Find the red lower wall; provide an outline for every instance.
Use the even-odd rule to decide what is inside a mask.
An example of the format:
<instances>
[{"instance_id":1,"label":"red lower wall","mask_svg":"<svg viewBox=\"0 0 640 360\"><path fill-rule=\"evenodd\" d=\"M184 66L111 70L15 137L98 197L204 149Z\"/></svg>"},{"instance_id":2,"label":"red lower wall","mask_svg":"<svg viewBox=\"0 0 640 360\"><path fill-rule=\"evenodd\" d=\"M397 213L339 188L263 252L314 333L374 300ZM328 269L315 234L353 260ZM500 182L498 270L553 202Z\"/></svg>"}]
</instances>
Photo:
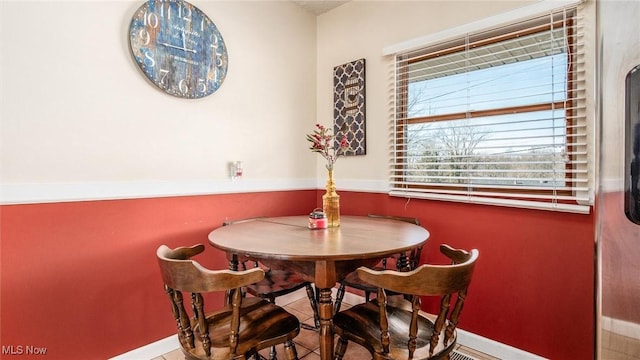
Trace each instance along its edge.
<instances>
[{"instance_id":1,"label":"red lower wall","mask_svg":"<svg viewBox=\"0 0 640 360\"><path fill-rule=\"evenodd\" d=\"M443 262L437 246L442 243L466 249L477 248L480 254L459 327L473 333L547 358L560 360L593 359L595 352L595 292L594 288L595 270L595 221L593 215L584 215L437 201L395 198L380 194L350 193L341 195L341 211L347 214L366 214L370 212L418 217L422 225L429 230L431 237L422 255L422 262Z\"/></svg>"},{"instance_id":2,"label":"red lower wall","mask_svg":"<svg viewBox=\"0 0 640 360\"><path fill-rule=\"evenodd\" d=\"M2 359L29 359L27 355L9 355L10 350L28 346L45 347L50 359L106 359L171 335L175 330L157 269L155 250L159 244L174 246L206 243L208 231L221 225L223 220L263 215L306 214L319 203L319 191L300 191L23 205L9 205L0 207L1 311L0 342L3 348ZM392 198L384 194L341 192L341 213L360 215L372 213L416 216L431 233L431 239L423 254L423 261L438 262L437 245L444 242L458 247L479 249L481 254L460 325L464 330L552 359L591 359L594 353L594 245L593 217L589 216L453 203ZM203 265L214 268L226 268L226 261L222 253L210 248L198 259Z\"/></svg>"}]
</instances>

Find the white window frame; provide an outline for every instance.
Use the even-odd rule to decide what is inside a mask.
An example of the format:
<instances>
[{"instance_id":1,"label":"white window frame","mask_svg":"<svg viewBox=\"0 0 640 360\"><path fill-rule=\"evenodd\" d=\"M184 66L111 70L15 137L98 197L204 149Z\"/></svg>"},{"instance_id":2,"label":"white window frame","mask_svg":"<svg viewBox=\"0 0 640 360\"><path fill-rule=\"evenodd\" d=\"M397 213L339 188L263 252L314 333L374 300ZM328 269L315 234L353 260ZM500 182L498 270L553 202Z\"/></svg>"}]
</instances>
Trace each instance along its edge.
<instances>
[{"instance_id":1,"label":"white window frame","mask_svg":"<svg viewBox=\"0 0 640 360\"><path fill-rule=\"evenodd\" d=\"M434 187L409 186L405 176L397 174L402 173L403 155L398 150L402 137L398 132L400 121L407 120L395 118L392 121L392 144L390 164L390 195L412 198L421 198L485 204L569 212L589 214L593 202L594 176L593 172L594 152L593 136L584 135L580 143L584 148L581 155L576 155L576 159L580 156L579 175L583 180L582 186L576 186L568 197L565 193L558 197L554 196L550 199L543 199L533 196L517 197L507 191L506 197L504 191L493 192L484 190L481 194L477 189L470 189L465 192L433 189ZM399 59L406 54L454 39L506 26L544 14L549 14L569 8L577 8L577 16L582 26L583 21L580 6L577 1L560 2L556 1L545 1L460 27L388 47L382 50L384 55L394 55L394 59ZM581 98L580 113L576 118L584 132L593 132L595 125L593 114L586 114L586 100ZM393 113L398 114L397 110L401 102L396 98ZM392 86L395 95L397 92L397 76ZM584 49L578 49L577 53L584 57ZM581 68L578 75L584 77L584 72ZM584 67L584 58L579 61Z\"/></svg>"}]
</instances>

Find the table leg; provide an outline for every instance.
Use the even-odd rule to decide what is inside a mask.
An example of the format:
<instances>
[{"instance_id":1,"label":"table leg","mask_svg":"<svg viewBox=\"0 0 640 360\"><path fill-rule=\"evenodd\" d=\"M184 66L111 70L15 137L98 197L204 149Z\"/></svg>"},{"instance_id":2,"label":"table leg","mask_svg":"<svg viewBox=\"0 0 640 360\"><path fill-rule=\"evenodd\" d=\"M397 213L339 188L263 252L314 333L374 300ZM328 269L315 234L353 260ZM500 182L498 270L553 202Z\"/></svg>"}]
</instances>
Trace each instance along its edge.
<instances>
[{"instance_id":1,"label":"table leg","mask_svg":"<svg viewBox=\"0 0 640 360\"><path fill-rule=\"evenodd\" d=\"M319 290L320 296L318 304L318 308L320 321L320 328L319 332L320 342L320 358L323 360L329 360L333 359L333 347L334 343L333 330L333 324L332 320L333 314L333 305L331 288L320 288Z\"/></svg>"},{"instance_id":2,"label":"table leg","mask_svg":"<svg viewBox=\"0 0 640 360\"><path fill-rule=\"evenodd\" d=\"M239 262L238 260L238 256L235 254L230 254L229 259L229 270L234 271L238 271ZM225 301L225 305L230 304L231 304L234 290L227 290L226 295Z\"/></svg>"}]
</instances>

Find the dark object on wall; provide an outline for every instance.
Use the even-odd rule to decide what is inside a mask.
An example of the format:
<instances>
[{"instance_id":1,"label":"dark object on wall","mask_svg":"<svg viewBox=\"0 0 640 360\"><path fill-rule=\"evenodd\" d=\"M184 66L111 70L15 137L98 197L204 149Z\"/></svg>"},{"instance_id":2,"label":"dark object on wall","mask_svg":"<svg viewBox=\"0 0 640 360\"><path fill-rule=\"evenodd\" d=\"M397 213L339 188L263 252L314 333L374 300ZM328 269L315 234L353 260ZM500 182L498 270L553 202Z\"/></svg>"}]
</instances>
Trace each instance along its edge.
<instances>
[{"instance_id":1,"label":"dark object on wall","mask_svg":"<svg viewBox=\"0 0 640 360\"><path fill-rule=\"evenodd\" d=\"M625 164L628 164L625 168L625 212L627 217L636 224L640 224L640 64L628 73L626 78L625 115Z\"/></svg>"},{"instance_id":2,"label":"dark object on wall","mask_svg":"<svg viewBox=\"0 0 640 360\"><path fill-rule=\"evenodd\" d=\"M134 13L129 28L129 47L137 65L151 83L168 94L181 98L196 99L205 97L218 90L226 77L228 64L227 50L222 35L211 19L202 11L186 1L147 0Z\"/></svg>"},{"instance_id":3,"label":"dark object on wall","mask_svg":"<svg viewBox=\"0 0 640 360\"><path fill-rule=\"evenodd\" d=\"M365 108L365 59L360 59L338 66L334 67L333 77L334 91L334 133L346 136L348 140L349 148L345 151L344 155L366 155L366 136L365 127L366 123Z\"/></svg>"}]
</instances>

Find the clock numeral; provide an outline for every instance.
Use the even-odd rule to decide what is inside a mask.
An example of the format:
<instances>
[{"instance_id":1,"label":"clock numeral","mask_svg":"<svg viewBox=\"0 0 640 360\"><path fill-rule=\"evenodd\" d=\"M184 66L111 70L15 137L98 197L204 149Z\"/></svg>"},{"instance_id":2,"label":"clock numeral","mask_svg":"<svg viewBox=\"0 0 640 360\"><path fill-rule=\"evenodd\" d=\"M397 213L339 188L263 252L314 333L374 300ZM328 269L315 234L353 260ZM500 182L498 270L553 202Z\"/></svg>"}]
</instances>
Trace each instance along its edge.
<instances>
[{"instance_id":1,"label":"clock numeral","mask_svg":"<svg viewBox=\"0 0 640 360\"><path fill-rule=\"evenodd\" d=\"M170 20L171 18L171 7L169 3L167 3L167 19ZM161 6L160 9L160 16L163 17L164 17L164 12L165 6Z\"/></svg>"},{"instance_id":2,"label":"clock numeral","mask_svg":"<svg viewBox=\"0 0 640 360\"><path fill-rule=\"evenodd\" d=\"M161 69L160 70L160 84L164 86L168 85L166 83L167 77L168 79L169 70Z\"/></svg>"},{"instance_id":3,"label":"clock numeral","mask_svg":"<svg viewBox=\"0 0 640 360\"><path fill-rule=\"evenodd\" d=\"M178 9L178 17L188 22L191 22L192 12L191 8L183 4L179 4ZM183 8L184 10L184 15L183 12Z\"/></svg>"},{"instance_id":4,"label":"clock numeral","mask_svg":"<svg viewBox=\"0 0 640 360\"><path fill-rule=\"evenodd\" d=\"M215 63L216 67L221 67L223 64L222 54L218 54L217 52L214 54L215 58Z\"/></svg>"},{"instance_id":5,"label":"clock numeral","mask_svg":"<svg viewBox=\"0 0 640 360\"><path fill-rule=\"evenodd\" d=\"M183 79L179 81L178 86L179 91L183 94L186 94L189 90L187 83L187 79Z\"/></svg>"},{"instance_id":6,"label":"clock numeral","mask_svg":"<svg viewBox=\"0 0 640 360\"><path fill-rule=\"evenodd\" d=\"M203 79L200 78L199 77L197 87L198 85L198 91L201 93L205 93L207 90L206 81Z\"/></svg>"},{"instance_id":7,"label":"clock numeral","mask_svg":"<svg viewBox=\"0 0 640 360\"><path fill-rule=\"evenodd\" d=\"M144 19L144 24L145 26L149 26L153 28L157 28L159 24L159 21L158 16L154 13L147 13L145 10Z\"/></svg>"},{"instance_id":8,"label":"clock numeral","mask_svg":"<svg viewBox=\"0 0 640 360\"><path fill-rule=\"evenodd\" d=\"M150 42L150 35L148 31L146 29L142 28L139 32L139 37L143 40L143 44L147 46Z\"/></svg>"},{"instance_id":9,"label":"clock numeral","mask_svg":"<svg viewBox=\"0 0 640 360\"><path fill-rule=\"evenodd\" d=\"M211 70L213 73L212 77L215 83L216 81L217 83L219 76L219 69L215 67ZM214 85L215 87L215 84Z\"/></svg>"},{"instance_id":10,"label":"clock numeral","mask_svg":"<svg viewBox=\"0 0 640 360\"><path fill-rule=\"evenodd\" d=\"M151 51L146 51L144 55L145 57L144 64L150 67L154 67L155 66L155 62L154 55Z\"/></svg>"}]
</instances>

